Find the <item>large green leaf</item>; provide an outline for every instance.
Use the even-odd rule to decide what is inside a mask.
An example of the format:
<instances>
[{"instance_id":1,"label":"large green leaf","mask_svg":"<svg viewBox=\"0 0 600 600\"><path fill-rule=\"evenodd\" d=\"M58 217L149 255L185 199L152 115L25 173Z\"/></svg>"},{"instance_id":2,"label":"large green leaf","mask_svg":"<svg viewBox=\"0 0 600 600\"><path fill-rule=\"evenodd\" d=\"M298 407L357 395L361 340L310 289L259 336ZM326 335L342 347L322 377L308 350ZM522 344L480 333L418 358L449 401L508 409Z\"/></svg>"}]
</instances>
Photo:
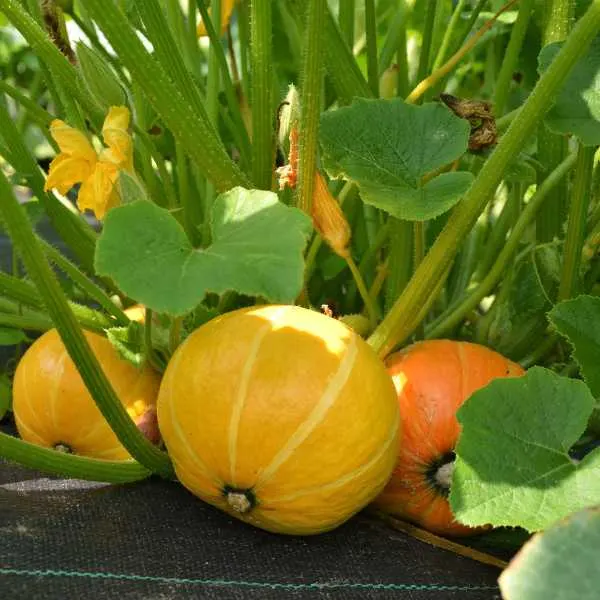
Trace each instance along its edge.
<instances>
[{"instance_id":1,"label":"large green leaf","mask_svg":"<svg viewBox=\"0 0 600 600\"><path fill-rule=\"evenodd\" d=\"M563 85L554 105L546 115L545 122L548 127L558 133L575 134L584 145L600 145L600 37L596 37L584 57L578 61ZM563 43L556 42L543 48L538 59L540 72L545 71L559 51Z\"/></svg>"},{"instance_id":2,"label":"large green leaf","mask_svg":"<svg viewBox=\"0 0 600 600\"><path fill-rule=\"evenodd\" d=\"M504 600L597 600L600 594L600 556L597 551L600 546L600 509L596 508L582 511L553 526L545 532L537 534L522 549L499 578L499 584Z\"/></svg>"},{"instance_id":3,"label":"large green leaf","mask_svg":"<svg viewBox=\"0 0 600 600\"><path fill-rule=\"evenodd\" d=\"M600 298L589 296L580 296L574 299L562 302L554 307L549 314L549 318L558 331L568 339L574 348L574 356L581 369L582 373L594 396L600 399Z\"/></svg>"},{"instance_id":4,"label":"large green leaf","mask_svg":"<svg viewBox=\"0 0 600 600\"><path fill-rule=\"evenodd\" d=\"M193 248L182 227L169 212L149 202L139 201L114 209L108 214L96 250L96 269L99 274L113 278L124 293L158 312L181 315L195 307L208 292L221 293L230 290L249 295L259 296L275 302L292 302L301 290L303 278L303 252L311 227L309 218L299 210L281 204L274 193L257 190L247 190L239 187L217 197L213 207L211 225L213 243L205 249Z\"/></svg>"},{"instance_id":5,"label":"large green leaf","mask_svg":"<svg viewBox=\"0 0 600 600\"><path fill-rule=\"evenodd\" d=\"M418 221L431 219L445 212L457 203L474 178L469 172L454 172L444 173L424 183L423 177L452 162L466 152L470 129L468 122L456 116L445 106L433 103L417 106L406 104L402 99L384 100L356 99L351 106L327 112L321 117L320 130L323 163L330 175L354 181L359 187L363 200L398 218Z\"/></svg>"},{"instance_id":6,"label":"large green leaf","mask_svg":"<svg viewBox=\"0 0 600 600\"><path fill-rule=\"evenodd\" d=\"M530 531L537 531L577 510L600 503L600 449L590 453L578 464L570 458L568 451L584 431L594 403L591 393L583 382L559 376L546 369L534 367L523 377L497 379L471 396L457 414L463 428L456 451L457 459L450 497L451 506L458 520L469 525L520 526Z\"/></svg>"}]
</instances>

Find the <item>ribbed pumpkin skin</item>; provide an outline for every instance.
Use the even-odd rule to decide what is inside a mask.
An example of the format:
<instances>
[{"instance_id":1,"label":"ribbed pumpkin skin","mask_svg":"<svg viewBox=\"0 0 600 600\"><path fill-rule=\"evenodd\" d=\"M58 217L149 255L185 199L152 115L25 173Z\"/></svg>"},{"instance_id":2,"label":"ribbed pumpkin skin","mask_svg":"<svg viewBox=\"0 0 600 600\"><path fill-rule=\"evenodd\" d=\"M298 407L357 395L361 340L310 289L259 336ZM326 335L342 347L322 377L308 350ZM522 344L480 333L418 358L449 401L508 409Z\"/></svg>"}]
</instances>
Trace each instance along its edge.
<instances>
[{"instance_id":1,"label":"ribbed pumpkin skin","mask_svg":"<svg viewBox=\"0 0 600 600\"><path fill-rule=\"evenodd\" d=\"M270 531L289 534L314 534L335 528L367 504L383 489L392 471L398 451L399 417L395 391L386 369L367 344L342 323L318 313L294 306L265 306L235 311L212 320L192 333L175 353L166 370L159 394L158 413L160 430L181 482L198 497L249 523ZM232 506L227 491L240 490L256 503L244 514Z\"/></svg>"},{"instance_id":2,"label":"ribbed pumpkin skin","mask_svg":"<svg viewBox=\"0 0 600 600\"><path fill-rule=\"evenodd\" d=\"M518 376L525 373L520 366L488 348L473 343L444 340L432 340L417 343L388 357L386 365L397 390L403 428L403 438L398 462L391 479L383 492L374 503L380 509L420 525L435 533L454 536L471 535L477 531L455 521L446 498L429 482L428 471L454 450L461 429L456 417L457 410L472 393L497 377Z\"/></svg>"},{"instance_id":3,"label":"ribbed pumpkin skin","mask_svg":"<svg viewBox=\"0 0 600 600\"><path fill-rule=\"evenodd\" d=\"M57 331L53 329L45 333L28 348L18 365L13 384L13 408L16 424L20 435L24 440L46 447L55 447L58 443L68 446L74 454L109 460L124 460L132 458L120 443L97 407L67 352ZM137 422L155 405L160 383L160 376L149 368L138 369L120 357L107 339L94 333L83 332L117 394L132 418Z\"/></svg>"}]
</instances>

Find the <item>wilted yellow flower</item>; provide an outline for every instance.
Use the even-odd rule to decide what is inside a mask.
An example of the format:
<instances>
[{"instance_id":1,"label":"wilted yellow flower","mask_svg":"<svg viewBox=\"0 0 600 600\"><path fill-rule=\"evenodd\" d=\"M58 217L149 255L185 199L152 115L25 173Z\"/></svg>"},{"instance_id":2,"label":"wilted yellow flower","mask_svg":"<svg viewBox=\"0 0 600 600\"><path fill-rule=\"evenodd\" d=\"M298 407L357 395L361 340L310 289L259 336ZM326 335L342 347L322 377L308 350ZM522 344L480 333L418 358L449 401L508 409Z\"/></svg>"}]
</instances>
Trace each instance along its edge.
<instances>
[{"instance_id":1,"label":"wilted yellow flower","mask_svg":"<svg viewBox=\"0 0 600 600\"><path fill-rule=\"evenodd\" d=\"M57 119L51 122L50 133L57 143L61 151L51 163L45 186L46 191L55 188L63 195L77 183L82 183L78 195L77 203L80 210L91 209L98 219L102 219L107 211L121 202L115 185L120 170L133 171L132 140L128 132L130 113L125 106L110 108L103 125L102 136L106 147L98 154L85 135L78 130Z\"/></svg>"},{"instance_id":2,"label":"wilted yellow flower","mask_svg":"<svg viewBox=\"0 0 600 600\"><path fill-rule=\"evenodd\" d=\"M221 27L221 36L225 33L229 24L236 0L221 0L221 17L220 21ZM206 28L203 22L199 21L197 28L197 33L198 37L204 37L208 35ZM209 13L210 15L210 8Z\"/></svg>"}]
</instances>

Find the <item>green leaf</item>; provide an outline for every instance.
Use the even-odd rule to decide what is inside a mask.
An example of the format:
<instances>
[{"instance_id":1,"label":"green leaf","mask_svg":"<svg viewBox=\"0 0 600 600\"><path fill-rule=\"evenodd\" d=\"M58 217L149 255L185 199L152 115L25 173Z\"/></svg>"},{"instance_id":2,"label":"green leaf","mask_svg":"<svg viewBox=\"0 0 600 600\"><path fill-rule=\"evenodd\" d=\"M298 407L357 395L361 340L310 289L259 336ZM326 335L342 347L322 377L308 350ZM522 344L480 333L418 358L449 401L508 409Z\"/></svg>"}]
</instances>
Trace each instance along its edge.
<instances>
[{"instance_id":1,"label":"green leaf","mask_svg":"<svg viewBox=\"0 0 600 600\"><path fill-rule=\"evenodd\" d=\"M597 600L600 588L600 561L597 550L600 546L600 508L595 508L582 511L555 525L543 533L537 534L526 544L500 576L499 583L503 599L508 600L544 600L556 598L563 600Z\"/></svg>"},{"instance_id":2,"label":"green leaf","mask_svg":"<svg viewBox=\"0 0 600 600\"><path fill-rule=\"evenodd\" d=\"M117 327L106 329L107 338L123 359L128 361L137 367L141 367L145 360L144 347L144 328L141 324L132 321L127 327Z\"/></svg>"},{"instance_id":3,"label":"green leaf","mask_svg":"<svg viewBox=\"0 0 600 600\"><path fill-rule=\"evenodd\" d=\"M18 329L4 327L0 327L0 346L12 346L28 340L28 338L22 330Z\"/></svg>"},{"instance_id":4,"label":"green leaf","mask_svg":"<svg viewBox=\"0 0 600 600\"><path fill-rule=\"evenodd\" d=\"M558 245L550 243L538 246L523 256L516 264L509 278L505 280L504 285L509 287L508 292L494 308L494 314L489 329L487 343L506 356L517 359L529 351L536 336L545 335L547 324L546 313L552 308L552 299L556 297L560 276L561 256Z\"/></svg>"},{"instance_id":5,"label":"green leaf","mask_svg":"<svg viewBox=\"0 0 600 600\"><path fill-rule=\"evenodd\" d=\"M559 332L568 339L574 349L574 357L580 367L585 380L596 398L600 398L600 298L589 296L579 296L577 298L559 303L549 312L549 319Z\"/></svg>"},{"instance_id":6,"label":"green leaf","mask_svg":"<svg viewBox=\"0 0 600 600\"><path fill-rule=\"evenodd\" d=\"M484 388L474 393L458 411L458 417L463 429L456 449L457 459L450 497L451 506L458 520L469 525L521 526L529 531L540 530L575 511L600 503L600 450L592 451L578 465L567 452L583 433L595 402L587 386L582 381L561 377L546 369L534 367L523 377L496 379Z\"/></svg>"},{"instance_id":7,"label":"green leaf","mask_svg":"<svg viewBox=\"0 0 600 600\"><path fill-rule=\"evenodd\" d=\"M97 244L96 269L99 275L111 276L124 293L156 311L176 316L184 314L196 306L209 291L219 294L231 290L244 294L263 297L274 302L292 302L300 292L303 280L303 252L311 227L309 218L299 210L280 204L275 193L258 190L247 190L239 187L217 197L213 207L211 222L212 244L205 249L193 248L182 227L169 212L148 202L136 202L114 209L107 215L103 232Z\"/></svg>"},{"instance_id":8,"label":"green leaf","mask_svg":"<svg viewBox=\"0 0 600 600\"><path fill-rule=\"evenodd\" d=\"M560 91L553 106L545 117L545 123L554 132L565 134L573 133L585 145L600 145L600 37L596 37L592 42L588 51L575 65ZM560 50L562 43L557 42L546 46L541 50L538 60L540 73L546 70Z\"/></svg>"},{"instance_id":9,"label":"green leaf","mask_svg":"<svg viewBox=\"0 0 600 600\"><path fill-rule=\"evenodd\" d=\"M141 200L149 200L148 196L141 183L138 178L122 170L119 173L118 179L119 195L123 204L127 204Z\"/></svg>"},{"instance_id":10,"label":"green leaf","mask_svg":"<svg viewBox=\"0 0 600 600\"><path fill-rule=\"evenodd\" d=\"M431 219L445 212L457 203L473 180L473 174L466 172L443 173L423 184L423 177L459 158L467 149L470 128L468 122L456 116L445 106L433 103L417 106L406 104L402 99L384 100L372 100L356 99L351 106L328 112L321 117L320 136L324 165L332 177L342 176L356 183L360 189L363 200L401 219L421 221Z\"/></svg>"},{"instance_id":11,"label":"green leaf","mask_svg":"<svg viewBox=\"0 0 600 600\"><path fill-rule=\"evenodd\" d=\"M12 390L10 378L5 374L0 374L0 422L10 409L11 405L12 394Z\"/></svg>"}]
</instances>

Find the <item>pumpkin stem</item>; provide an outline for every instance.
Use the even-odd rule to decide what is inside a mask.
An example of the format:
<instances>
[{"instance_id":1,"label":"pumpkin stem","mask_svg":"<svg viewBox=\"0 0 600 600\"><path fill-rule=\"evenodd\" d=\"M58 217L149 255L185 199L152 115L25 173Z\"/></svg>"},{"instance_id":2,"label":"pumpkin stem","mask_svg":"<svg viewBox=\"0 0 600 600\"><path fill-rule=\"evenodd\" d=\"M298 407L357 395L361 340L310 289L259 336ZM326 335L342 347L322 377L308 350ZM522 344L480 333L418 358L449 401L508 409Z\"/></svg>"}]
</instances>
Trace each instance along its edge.
<instances>
[{"instance_id":1,"label":"pumpkin stem","mask_svg":"<svg viewBox=\"0 0 600 600\"><path fill-rule=\"evenodd\" d=\"M62 442L58 442L58 443L54 445L53 449L59 452L67 454L73 454L73 449L67 444Z\"/></svg>"},{"instance_id":2,"label":"pumpkin stem","mask_svg":"<svg viewBox=\"0 0 600 600\"><path fill-rule=\"evenodd\" d=\"M431 485L443 496L447 497L449 493L453 474L455 466L455 459L456 457L454 452L447 452L432 464L427 471L426 476Z\"/></svg>"},{"instance_id":3,"label":"pumpkin stem","mask_svg":"<svg viewBox=\"0 0 600 600\"><path fill-rule=\"evenodd\" d=\"M256 504L256 500L254 495L251 490L236 489L226 486L223 493L228 504L233 510L241 514L244 514L250 511Z\"/></svg>"},{"instance_id":4,"label":"pumpkin stem","mask_svg":"<svg viewBox=\"0 0 600 600\"><path fill-rule=\"evenodd\" d=\"M441 487L448 491L449 491L455 466L454 460L443 464L439 467L435 473L435 479L437 484Z\"/></svg>"}]
</instances>

